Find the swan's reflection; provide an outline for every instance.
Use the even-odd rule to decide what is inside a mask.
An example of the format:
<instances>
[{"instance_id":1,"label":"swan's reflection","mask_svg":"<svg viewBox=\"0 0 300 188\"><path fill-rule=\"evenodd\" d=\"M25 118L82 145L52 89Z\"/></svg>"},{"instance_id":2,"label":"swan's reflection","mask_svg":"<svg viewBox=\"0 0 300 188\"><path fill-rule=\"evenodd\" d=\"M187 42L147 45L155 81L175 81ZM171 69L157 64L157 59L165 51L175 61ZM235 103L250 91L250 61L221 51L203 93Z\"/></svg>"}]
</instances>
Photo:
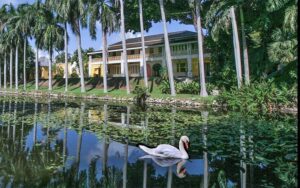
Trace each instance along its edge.
<instances>
[{"instance_id":1,"label":"swan's reflection","mask_svg":"<svg viewBox=\"0 0 300 188\"><path fill-rule=\"evenodd\" d=\"M169 167L173 167L171 166L176 165L176 173L177 177L182 178L184 178L186 176L186 172L187 172L184 166L186 162L187 161L183 159L169 158L156 157L151 155L146 155L139 158L141 160L152 159L155 163L161 167L165 167L163 168Z\"/></svg>"}]
</instances>

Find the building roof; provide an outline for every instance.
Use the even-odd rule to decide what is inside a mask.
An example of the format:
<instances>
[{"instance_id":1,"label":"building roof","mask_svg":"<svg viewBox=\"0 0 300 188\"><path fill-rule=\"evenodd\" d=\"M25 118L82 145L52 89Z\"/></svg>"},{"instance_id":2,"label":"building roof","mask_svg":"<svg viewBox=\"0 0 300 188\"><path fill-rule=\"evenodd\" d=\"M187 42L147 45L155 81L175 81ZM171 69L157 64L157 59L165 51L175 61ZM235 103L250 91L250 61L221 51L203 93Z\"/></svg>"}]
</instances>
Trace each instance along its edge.
<instances>
[{"instance_id":1,"label":"building roof","mask_svg":"<svg viewBox=\"0 0 300 188\"><path fill-rule=\"evenodd\" d=\"M182 31L178 32L172 32L168 34L170 43L175 43L191 41L197 41L197 34L196 32L188 31ZM159 34L155 35L145 36L145 45L146 47L149 46L164 45L164 34ZM130 49L131 48L137 48L135 49L141 48L141 37L136 37L138 38L131 38L126 40L126 47ZM122 41L119 41L119 42L109 45L108 49L109 51L122 50ZM97 54L102 52L102 50L97 51L88 53L89 54Z\"/></svg>"}]
</instances>

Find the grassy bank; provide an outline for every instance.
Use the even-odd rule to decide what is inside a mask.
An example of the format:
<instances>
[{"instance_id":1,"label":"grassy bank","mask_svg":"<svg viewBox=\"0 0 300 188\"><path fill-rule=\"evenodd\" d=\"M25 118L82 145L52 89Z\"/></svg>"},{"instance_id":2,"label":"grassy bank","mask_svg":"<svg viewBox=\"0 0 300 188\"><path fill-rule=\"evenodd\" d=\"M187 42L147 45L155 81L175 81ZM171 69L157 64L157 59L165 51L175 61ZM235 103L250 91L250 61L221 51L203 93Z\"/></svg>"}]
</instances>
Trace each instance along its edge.
<instances>
[{"instance_id":1,"label":"grassy bank","mask_svg":"<svg viewBox=\"0 0 300 188\"><path fill-rule=\"evenodd\" d=\"M81 94L80 85L80 80L75 78L69 80L68 92L65 92L64 79L57 79L53 80L53 88L51 93L58 94L63 94L77 96L79 97L82 96L111 97L133 98L136 95L132 94L127 94L124 80L121 78L113 78L108 81L108 93L105 94L103 91L102 78L92 78L86 79L86 92ZM158 85L154 79L149 81L149 93L151 98L156 99L170 99L187 100L191 100L197 102L202 102L209 103L213 102L215 97L211 96L205 97L205 98L198 95L192 94L178 94L174 97L168 94L164 94L161 92L160 85ZM132 92L137 85L144 86L143 79L139 78L130 78L130 87ZM44 93L48 93L48 80L41 80L39 83L39 88L38 92ZM31 81L27 83L26 92L35 92L35 81ZM19 84L19 93L24 91L22 84ZM14 86L13 84L13 89L9 90L9 84L7 87L7 91L15 92Z\"/></svg>"}]
</instances>

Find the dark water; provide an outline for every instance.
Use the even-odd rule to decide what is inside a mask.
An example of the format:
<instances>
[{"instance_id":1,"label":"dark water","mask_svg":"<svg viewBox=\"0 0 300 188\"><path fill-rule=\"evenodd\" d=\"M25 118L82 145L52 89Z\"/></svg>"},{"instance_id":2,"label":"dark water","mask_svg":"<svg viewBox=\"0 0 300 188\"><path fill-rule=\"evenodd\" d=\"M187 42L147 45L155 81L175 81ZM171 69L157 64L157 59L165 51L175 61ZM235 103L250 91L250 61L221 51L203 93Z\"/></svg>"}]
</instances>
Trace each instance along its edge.
<instances>
[{"instance_id":1,"label":"dark water","mask_svg":"<svg viewBox=\"0 0 300 188\"><path fill-rule=\"evenodd\" d=\"M182 110L170 107L166 108L150 107L146 109L141 109L132 105L127 106L123 104L106 104L97 102L77 101L60 102L37 99L6 98L2 96L0 103L0 187L126 187L130 188L141 187L251 187L297 187L297 118L289 115L249 116L237 113L216 111L210 109L204 110ZM190 160L181 160L161 161L150 159L139 159L146 154L136 147L136 143L145 143L152 146L163 143L171 144L178 147L179 137L186 134L190 139L191 145L189 152Z\"/></svg>"}]
</instances>

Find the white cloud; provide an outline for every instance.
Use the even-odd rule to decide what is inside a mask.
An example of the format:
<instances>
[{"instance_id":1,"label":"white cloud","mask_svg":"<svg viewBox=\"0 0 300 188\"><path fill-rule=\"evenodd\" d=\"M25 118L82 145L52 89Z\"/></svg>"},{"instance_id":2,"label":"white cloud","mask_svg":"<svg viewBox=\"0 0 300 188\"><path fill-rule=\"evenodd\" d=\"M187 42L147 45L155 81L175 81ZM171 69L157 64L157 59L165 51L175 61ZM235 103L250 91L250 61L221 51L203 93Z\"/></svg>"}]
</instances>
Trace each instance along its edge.
<instances>
[{"instance_id":1,"label":"white cloud","mask_svg":"<svg viewBox=\"0 0 300 188\"><path fill-rule=\"evenodd\" d=\"M139 33L135 33L135 34L132 32L127 32L126 35L126 39L132 38L136 38L141 36L141 34Z\"/></svg>"}]
</instances>

